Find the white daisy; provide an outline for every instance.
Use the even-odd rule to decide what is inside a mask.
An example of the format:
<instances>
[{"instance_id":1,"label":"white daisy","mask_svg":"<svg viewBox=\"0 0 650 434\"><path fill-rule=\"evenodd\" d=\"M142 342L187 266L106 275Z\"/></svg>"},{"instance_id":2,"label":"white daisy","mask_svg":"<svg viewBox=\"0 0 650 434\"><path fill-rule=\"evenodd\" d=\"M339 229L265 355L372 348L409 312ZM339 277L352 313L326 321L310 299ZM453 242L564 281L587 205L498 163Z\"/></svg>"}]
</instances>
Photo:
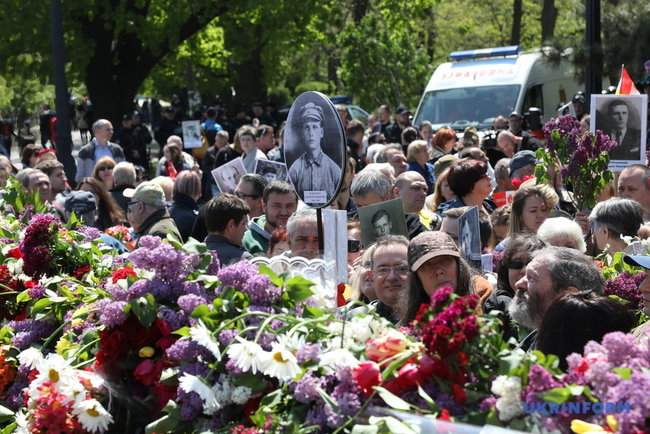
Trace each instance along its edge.
<instances>
[{"instance_id":1,"label":"white daisy","mask_svg":"<svg viewBox=\"0 0 650 434\"><path fill-rule=\"evenodd\" d=\"M275 343L272 348L271 352L266 354L262 372L266 375L285 381L290 380L300 373L301 369L297 362L296 358L292 352L284 346L278 343Z\"/></svg>"},{"instance_id":2,"label":"white daisy","mask_svg":"<svg viewBox=\"0 0 650 434\"><path fill-rule=\"evenodd\" d=\"M39 373L34 381L30 385L30 397L37 398L40 394L39 389L42 384L48 381L52 383L54 386L68 395L74 396L73 392L84 388L77 379L75 371L64 358L57 354L52 353L42 360L38 367Z\"/></svg>"},{"instance_id":3,"label":"white daisy","mask_svg":"<svg viewBox=\"0 0 650 434\"><path fill-rule=\"evenodd\" d=\"M218 401L214 390L212 389L198 377L187 373L184 373L179 379L179 388L187 393L194 392L201 398L203 402L204 412L209 415L214 414L221 406Z\"/></svg>"},{"instance_id":4,"label":"white daisy","mask_svg":"<svg viewBox=\"0 0 650 434\"><path fill-rule=\"evenodd\" d=\"M191 339L207 349L213 354L217 361L221 361L221 355L219 347L219 343L215 340L211 333L203 323L200 319L197 324L190 329L190 335Z\"/></svg>"},{"instance_id":5,"label":"white daisy","mask_svg":"<svg viewBox=\"0 0 650 434\"><path fill-rule=\"evenodd\" d=\"M248 341L238 336L236 337L237 343L231 344L227 353L230 359L234 361L235 365L240 369L245 372L249 371L254 374L261 370L265 357L266 352L262 349L260 345L254 342Z\"/></svg>"},{"instance_id":6,"label":"white daisy","mask_svg":"<svg viewBox=\"0 0 650 434\"><path fill-rule=\"evenodd\" d=\"M333 373L340 367L356 367L359 363L359 361L349 350L339 348L322 353L320 357L319 366L325 369L326 373Z\"/></svg>"},{"instance_id":7,"label":"white daisy","mask_svg":"<svg viewBox=\"0 0 650 434\"><path fill-rule=\"evenodd\" d=\"M21 366L25 366L31 369L37 369L44 359L41 351L33 347L30 347L20 353L17 357L19 361Z\"/></svg>"},{"instance_id":8,"label":"white daisy","mask_svg":"<svg viewBox=\"0 0 650 434\"><path fill-rule=\"evenodd\" d=\"M86 431L95 432L105 432L113 421L112 415L95 399L88 399L76 403L73 409L73 414L75 414L83 427Z\"/></svg>"},{"instance_id":9,"label":"white daisy","mask_svg":"<svg viewBox=\"0 0 650 434\"><path fill-rule=\"evenodd\" d=\"M302 335L294 332L294 333L287 334L281 335L277 337L277 343L282 346L295 355L299 350L305 346L305 337Z\"/></svg>"}]
</instances>

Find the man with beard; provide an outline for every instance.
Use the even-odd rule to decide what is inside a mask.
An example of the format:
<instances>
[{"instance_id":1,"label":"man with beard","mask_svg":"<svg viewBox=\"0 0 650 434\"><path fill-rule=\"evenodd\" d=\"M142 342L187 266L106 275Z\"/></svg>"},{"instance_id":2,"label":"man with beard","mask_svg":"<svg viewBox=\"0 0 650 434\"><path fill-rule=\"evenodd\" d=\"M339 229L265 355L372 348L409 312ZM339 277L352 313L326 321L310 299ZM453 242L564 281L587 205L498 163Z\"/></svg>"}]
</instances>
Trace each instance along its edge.
<instances>
[{"instance_id":1,"label":"man with beard","mask_svg":"<svg viewBox=\"0 0 650 434\"><path fill-rule=\"evenodd\" d=\"M521 326L533 331L520 343L521 349L533 351L536 347L537 331L549 306L557 299L568 292L592 291L599 294L603 292L604 280L599 270L589 257L574 249L559 247L547 247L533 253L533 259L526 267L525 276L516 282L516 293L509 307L509 313L512 319Z\"/></svg>"}]
</instances>

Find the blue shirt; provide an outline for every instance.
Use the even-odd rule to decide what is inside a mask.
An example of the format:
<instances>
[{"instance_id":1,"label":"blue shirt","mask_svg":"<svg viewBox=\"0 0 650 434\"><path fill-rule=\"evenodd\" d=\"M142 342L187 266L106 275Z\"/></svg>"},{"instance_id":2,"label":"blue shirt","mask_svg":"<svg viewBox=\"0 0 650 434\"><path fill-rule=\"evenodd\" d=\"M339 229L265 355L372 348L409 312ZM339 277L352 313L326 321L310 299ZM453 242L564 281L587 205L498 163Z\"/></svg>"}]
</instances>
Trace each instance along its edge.
<instances>
[{"instance_id":1,"label":"blue shirt","mask_svg":"<svg viewBox=\"0 0 650 434\"><path fill-rule=\"evenodd\" d=\"M419 165L417 162L414 161L409 163L408 168L409 171L414 171L422 175L427 185L427 190L428 194L432 194L434 189L435 181L434 168L432 164L426 163L424 167Z\"/></svg>"},{"instance_id":2,"label":"blue shirt","mask_svg":"<svg viewBox=\"0 0 650 434\"><path fill-rule=\"evenodd\" d=\"M210 119L205 120L201 126L202 126L203 130L208 131L213 131L217 132L223 130L222 126L214 120Z\"/></svg>"},{"instance_id":3,"label":"blue shirt","mask_svg":"<svg viewBox=\"0 0 650 434\"><path fill-rule=\"evenodd\" d=\"M106 144L106 146L100 145L96 140L95 143L95 147L94 158L95 162L104 157L109 157L113 160L113 155L110 149Z\"/></svg>"}]
</instances>

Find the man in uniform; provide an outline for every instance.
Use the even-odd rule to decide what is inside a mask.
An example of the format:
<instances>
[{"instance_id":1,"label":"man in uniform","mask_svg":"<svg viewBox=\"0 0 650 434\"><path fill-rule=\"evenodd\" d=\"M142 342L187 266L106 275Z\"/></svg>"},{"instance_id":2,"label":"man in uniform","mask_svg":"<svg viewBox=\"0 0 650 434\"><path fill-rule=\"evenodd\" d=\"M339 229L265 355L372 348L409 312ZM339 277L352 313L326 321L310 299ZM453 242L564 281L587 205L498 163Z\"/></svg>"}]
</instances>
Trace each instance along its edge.
<instances>
[{"instance_id":1,"label":"man in uniform","mask_svg":"<svg viewBox=\"0 0 650 434\"><path fill-rule=\"evenodd\" d=\"M298 195L310 204L317 204L324 203L335 196L337 187L341 178L341 168L327 155L322 151L321 144L324 130L322 125L323 115L322 107L310 102L303 106L300 112L302 121L303 144L305 151L298 159L291 164L289 175ZM306 192L318 192L319 196L314 195L305 197Z\"/></svg>"}]
</instances>

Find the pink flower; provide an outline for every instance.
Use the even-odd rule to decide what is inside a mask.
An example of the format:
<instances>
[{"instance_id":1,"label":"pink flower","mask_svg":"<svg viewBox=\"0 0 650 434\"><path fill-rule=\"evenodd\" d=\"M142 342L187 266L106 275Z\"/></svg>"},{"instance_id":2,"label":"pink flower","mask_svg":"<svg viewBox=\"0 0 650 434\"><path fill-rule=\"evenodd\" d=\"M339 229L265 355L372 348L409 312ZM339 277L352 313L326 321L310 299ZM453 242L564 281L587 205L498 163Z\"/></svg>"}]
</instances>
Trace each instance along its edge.
<instances>
[{"instance_id":1,"label":"pink flower","mask_svg":"<svg viewBox=\"0 0 650 434\"><path fill-rule=\"evenodd\" d=\"M378 338L369 340L366 346L366 354L369 359L376 362L380 362L401 352L406 348L407 344L405 338L398 333L394 332Z\"/></svg>"},{"instance_id":2,"label":"pink flower","mask_svg":"<svg viewBox=\"0 0 650 434\"><path fill-rule=\"evenodd\" d=\"M366 397L370 396L373 391L373 387L379 385L381 382L381 375L379 367L376 363L370 361L360 362L360 364L352 370L352 376L358 387L362 390Z\"/></svg>"}]
</instances>

